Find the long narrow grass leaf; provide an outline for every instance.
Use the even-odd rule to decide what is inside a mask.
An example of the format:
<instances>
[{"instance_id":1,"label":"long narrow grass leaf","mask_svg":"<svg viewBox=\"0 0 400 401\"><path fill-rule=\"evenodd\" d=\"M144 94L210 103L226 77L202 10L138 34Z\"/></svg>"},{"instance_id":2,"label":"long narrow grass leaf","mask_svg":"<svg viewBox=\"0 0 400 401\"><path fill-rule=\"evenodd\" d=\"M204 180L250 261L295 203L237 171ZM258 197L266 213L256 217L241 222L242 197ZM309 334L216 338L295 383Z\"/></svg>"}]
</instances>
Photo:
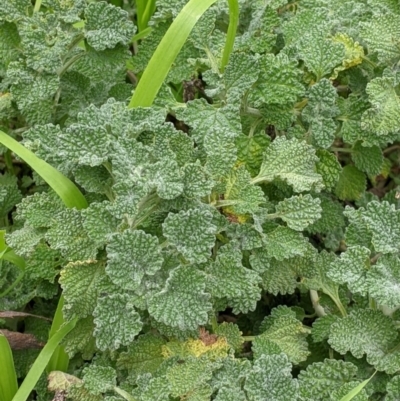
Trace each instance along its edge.
<instances>
[{"instance_id":1,"label":"long narrow grass leaf","mask_svg":"<svg viewBox=\"0 0 400 401\"><path fill-rule=\"evenodd\" d=\"M228 64L229 58L234 46L234 41L236 36L237 28L239 20L239 7L238 0L228 0L229 6L229 24L228 28L226 41L222 57L221 64L221 71L223 72L227 64Z\"/></svg>"},{"instance_id":2,"label":"long narrow grass leaf","mask_svg":"<svg viewBox=\"0 0 400 401\"><path fill-rule=\"evenodd\" d=\"M214 4L217 0L190 0L184 7L175 19L162 39L147 66L132 97L128 107L130 108L151 106L174 61L187 39L190 33L198 20L210 6ZM227 37L221 61L221 70L223 70L227 64L234 45L239 15L239 6L237 0L228 0L230 20L228 30Z\"/></svg>"},{"instance_id":3,"label":"long narrow grass leaf","mask_svg":"<svg viewBox=\"0 0 400 401\"><path fill-rule=\"evenodd\" d=\"M66 372L68 368L69 362L69 358L63 346L59 345L54 352L47 366L46 370L48 373L52 371L59 371ZM62 310L64 303L64 298L62 294L59 299L56 311L53 318L52 324L49 335L49 339L53 337L64 323L64 319L63 315Z\"/></svg>"},{"instance_id":4,"label":"long narrow grass leaf","mask_svg":"<svg viewBox=\"0 0 400 401\"><path fill-rule=\"evenodd\" d=\"M142 39L146 37L151 33L153 29L150 27L148 27L133 36L131 40L131 43L135 42Z\"/></svg>"},{"instance_id":5,"label":"long narrow grass leaf","mask_svg":"<svg viewBox=\"0 0 400 401\"><path fill-rule=\"evenodd\" d=\"M58 345L67 334L75 327L77 321L77 317L66 324L57 331L48 341L36 359L12 401L26 401L41 375L44 371L51 357L56 349Z\"/></svg>"},{"instance_id":6,"label":"long narrow grass leaf","mask_svg":"<svg viewBox=\"0 0 400 401\"><path fill-rule=\"evenodd\" d=\"M218 0L190 0L184 7L175 19L162 39L145 69L128 107L130 108L151 106L174 61L187 39L190 33L198 20L210 6Z\"/></svg>"},{"instance_id":7,"label":"long narrow grass leaf","mask_svg":"<svg viewBox=\"0 0 400 401\"><path fill-rule=\"evenodd\" d=\"M2 257L2 259L6 260L12 263L18 267L22 270L25 270L25 260L21 257L15 254L15 252L9 248L9 249L5 251Z\"/></svg>"},{"instance_id":8,"label":"long narrow grass leaf","mask_svg":"<svg viewBox=\"0 0 400 401\"><path fill-rule=\"evenodd\" d=\"M0 143L1 143L8 148L22 159L45 180L50 187L57 193L67 207L74 207L78 209L86 208L88 204L85 198L75 184L49 164L39 158L32 152L17 141L2 131L0 131Z\"/></svg>"},{"instance_id":9,"label":"long narrow grass leaf","mask_svg":"<svg viewBox=\"0 0 400 401\"><path fill-rule=\"evenodd\" d=\"M147 26L149 21L155 10L156 4L155 5L155 0L147 0L145 10L142 21L143 27L143 29L146 29Z\"/></svg>"},{"instance_id":10,"label":"long narrow grass leaf","mask_svg":"<svg viewBox=\"0 0 400 401\"><path fill-rule=\"evenodd\" d=\"M148 0L136 0L136 15L137 23L139 31L142 31L145 27L144 22L144 18L146 7Z\"/></svg>"},{"instance_id":11,"label":"long narrow grass leaf","mask_svg":"<svg viewBox=\"0 0 400 401\"><path fill-rule=\"evenodd\" d=\"M0 334L0 396L0 401L11 401L18 390L18 386L15 368L11 349L8 342L7 338L2 334Z\"/></svg>"},{"instance_id":12,"label":"long narrow grass leaf","mask_svg":"<svg viewBox=\"0 0 400 401\"><path fill-rule=\"evenodd\" d=\"M342 397L340 401L350 401L361 392L361 391L369 382L374 376L375 375L377 371L375 371L373 375L368 379L367 379L362 382L343 397Z\"/></svg>"}]
</instances>

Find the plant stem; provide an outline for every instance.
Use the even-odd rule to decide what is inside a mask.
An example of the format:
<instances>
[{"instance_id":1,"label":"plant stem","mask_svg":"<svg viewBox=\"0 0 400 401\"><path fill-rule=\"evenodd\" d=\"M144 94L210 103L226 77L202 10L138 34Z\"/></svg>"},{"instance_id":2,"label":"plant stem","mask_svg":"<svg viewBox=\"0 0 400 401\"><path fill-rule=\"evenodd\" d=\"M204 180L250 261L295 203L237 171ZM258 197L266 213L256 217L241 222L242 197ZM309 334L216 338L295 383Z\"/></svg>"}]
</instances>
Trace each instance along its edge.
<instances>
[{"instance_id":1,"label":"plant stem","mask_svg":"<svg viewBox=\"0 0 400 401\"><path fill-rule=\"evenodd\" d=\"M35 13L39 12L41 6L42 0L36 0L33 12Z\"/></svg>"},{"instance_id":2,"label":"plant stem","mask_svg":"<svg viewBox=\"0 0 400 401\"><path fill-rule=\"evenodd\" d=\"M400 144L395 144L389 147L384 150L383 149L383 154L387 154L393 152L391 151L400 150Z\"/></svg>"},{"instance_id":3,"label":"plant stem","mask_svg":"<svg viewBox=\"0 0 400 401\"><path fill-rule=\"evenodd\" d=\"M113 388L114 392L115 392L126 400L129 401L138 401L134 397L124 390L118 387L115 387Z\"/></svg>"},{"instance_id":4,"label":"plant stem","mask_svg":"<svg viewBox=\"0 0 400 401\"><path fill-rule=\"evenodd\" d=\"M350 148L331 147L330 150L334 152L348 153L352 153L353 150Z\"/></svg>"},{"instance_id":5,"label":"plant stem","mask_svg":"<svg viewBox=\"0 0 400 401\"><path fill-rule=\"evenodd\" d=\"M243 341L247 342L251 342L255 340L256 336L242 336Z\"/></svg>"},{"instance_id":6,"label":"plant stem","mask_svg":"<svg viewBox=\"0 0 400 401\"><path fill-rule=\"evenodd\" d=\"M362 59L375 68L377 67L377 64L371 61L368 57L364 56L362 56Z\"/></svg>"},{"instance_id":7,"label":"plant stem","mask_svg":"<svg viewBox=\"0 0 400 401\"><path fill-rule=\"evenodd\" d=\"M215 314L214 313L211 319L211 323L213 334L217 330L218 326L218 324L217 319Z\"/></svg>"},{"instance_id":8,"label":"plant stem","mask_svg":"<svg viewBox=\"0 0 400 401\"><path fill-rule=\"evenodd\" d=\"M75 37L68 47L68 51L70 51L76 47L84 38L84 35L80 33Z\"/></svg>"},{"instance_id":9,"label":"plant stem","mask_svg":"<svg viewBox=\"0 0 400 401\"><path fill-rule=\"evenodd\" d=\"M261 112L257 109L250 107L246 107L243 111L244 114L250 115L258 117L262 117L262 116Z\"/></svg>"},{"instance_id":10,"label":"plant stem","mask_svg":"<svg viewBox=\"0 0 400 401\"><path fill-rule=\"evenodd\" d=\"M314 290L310 290L310 296L313 307L317 316L321 317L326 315L326 313L324 309L319 303L319 297L318 292Z\"/></svg>"},{"instance_id":11,"label":"plant stem","mask_svg":"<svg viewBox=\"0 0 400 401\"><path fill-rule=\"evenodd\" d=\"M29 127L23 127L19 128L11 131L15 134L19 134L24 132L30 129Z\"/></svg>"},{"instance_id":12,"label":"plant stem","mask_svg":"<svg viewBox=\"0 0 400 401\"><path fill-rule=\"evenodd\" d=\"M334 353L332 348L329 348L329 359L334 359Z\"/></svg>"},{"instance_id":13,"label":"plant stem","mask_svg":"<svg viewBox=\"0 0 400 401\"><path fill-rule=\"evenodd\" d=\"M369 305L370 309L375 310L377 310L377 304L375 299L371 297L369 299Z\"/></svg>"},{"instance_id":14,"label":"plant stem","mask_svg":"<svg viewBox=\"0 0 400 401\"><path fill-rule=\"evenodd\" d=\"M83 52L79 53L72 57L61 67L59 69L57 72L57 75L61 77L75 62L85 55L85 52L81 51Z\"/></svg>"},{"instance_id":15,"label":"plant stem","mask_svg":"<svg viewBox=\"0 0 400 401\"><path fill-rule=\"evenodd\" d=\"M18 284L22 279L24 277L25 271L21 270L18 276L12 284L8 286L6 290L1 293L0 294L0 298L4 297L12 291Z\"/></svg>"},{"instance_id":16,"label":"plant stem","mask_svg":"<svg viewBox=\"0 0 400 401\"><path fill-rule=\"evenodd\" d=\"M345 308L339 298L339 296L334 297L330 295L336 306L337 306L343 317L347 316L347 312Z\"/></svg>"},{"instance_id":17,"label":"plant stem","mask_svg":"<svg viewBox=\"0 0 400 401\"><path fill-rule=\"evenodd\" d=\"M4 161L8 171L10 174L15 175L15 171L12 160L11 152L8 148L4 155Z\"/></svg>"}]
</instances>

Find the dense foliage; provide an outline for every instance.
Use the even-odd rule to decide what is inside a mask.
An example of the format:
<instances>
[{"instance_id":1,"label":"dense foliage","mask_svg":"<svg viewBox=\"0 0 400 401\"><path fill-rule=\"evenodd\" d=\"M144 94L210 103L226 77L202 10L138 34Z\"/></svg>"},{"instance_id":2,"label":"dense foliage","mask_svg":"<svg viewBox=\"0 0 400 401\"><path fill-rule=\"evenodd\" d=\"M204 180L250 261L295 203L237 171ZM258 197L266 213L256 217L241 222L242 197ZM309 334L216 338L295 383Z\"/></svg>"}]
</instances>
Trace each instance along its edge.
<instances>
[{"instance_id":1,"label":"dense foliage","mask_svg":"<svg viewBox=\"0 0 400 401\"><path fill-rule=\"evenodd\" d=\"M34 12L30 0L1 0L0 5L0 127L76 183L90 204L84 209L67 208L43 180L3 146L0 150L0 228L5 230L5 243L27 263L24 271L10 260L0 259L0 311L21 311L52 318L62 290L64 320L79 319L62 343L71 360L68 373L51 373L50 389L77 401L123 400L150 401L264 401L338 401L377 370L375 375L353 400L395 400L400 398L400 291L400 203L399 180L400 102L400 6L397 0L299 0L240 0L240 21L234 49L224 73L219 68L228 22L228 5L220 0L201 17L175 62L152 107L131 109L127 107L135 86L163 35L187 1L159 0L146 37L130 43L136 31L134 6L122 1L120 6L82 0L42 0L40 11ZM32 334L41 342L48 340L49 321L28 316L19 321L3 319L0 327ZM18 376L23 379L39 350L14 350ZM35 392L38 400L52 399L44 375Z\"/></svg>"}]
</instances>

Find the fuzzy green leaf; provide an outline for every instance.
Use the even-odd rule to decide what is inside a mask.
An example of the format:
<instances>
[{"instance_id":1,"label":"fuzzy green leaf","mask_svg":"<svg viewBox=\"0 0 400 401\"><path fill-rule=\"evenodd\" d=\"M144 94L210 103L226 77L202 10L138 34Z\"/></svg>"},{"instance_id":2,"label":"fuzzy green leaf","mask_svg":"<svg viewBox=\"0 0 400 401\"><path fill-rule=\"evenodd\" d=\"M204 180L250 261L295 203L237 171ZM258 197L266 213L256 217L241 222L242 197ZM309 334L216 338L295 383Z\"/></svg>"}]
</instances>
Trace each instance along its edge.
<instances>
[{"instance_id":1,"label":"fuzzy green leaf","mask_svg":"<svg viewBox=\"0 0 400 401\"><path fill-rule=\"evenodd\" d=\"M284 401L292 401L297 399L298 395L298 383L293 379L291 374L292 366L285 354L277 355L263 355L255 361L253 368L247 379L244 387L249 401L263 401L267 400Z\"/></svg>"},{"instance_id":2,"label":"fuzzy green leaf","mask_svg":"<svg viewBox=\"0 0 400 401\"><path fill-rule=\"evenodd\" d=\"M296 61L289 59L286 55L282 54L276 56L272 54L268 54L260 58L259 62L260 68L260 75L258 83L250 94L250 98L257 107L263 104L292 104L296 102L298 98L302 96L304 92L304 88L301 82L299 82L299 71L296 67Z\"/></svg>"},{"instance_id":3,"label":"fuzzy green leaf","mask_svg":"<svg viewBox=\"0 0 400 401\"><path fill-rule=\"evenodd\" d=\"M193 209L186 211L181 211L176 214L169 213L163 224L163 233L170 243L178 249L186 259L193 263L198 263L206 261L210 254L211 249L214 244L216 228L212 223L212 215L209 211L202 209Z\"/></svg>"},{"instance_id":4,"label":"fuzzy green leaf","mask_svg":"<svg viewBox=\"0 0 400 401\"><path fill-rule=\"evenodd\" d=\"M51 226L55 215L64 209L62 202L56 194L51 192L43 192L41 193L36 193L31 196L27 196L19 203L15 217L15 221L25 221L30 226L36 228L47 228Z\"/></svg>"},{"instance_id":5,"label":"fuzzy green leaf","mask_svg":"<svg viewBox=\"0 0 400 401\"><path fill-rule=\"evenodd\" d=\"M396 401L400 396L400 376L394 376L389 382L387 385L387 393L386 400L389 401Z\"/></svg>"},{"instance_id":6,"label":"fuzzy green leaf","mask_svg":"<svg viewBox=\"0 0 400 401\"><path fill-rule=\"evenodd\" d=\"M366 210L361 212L362 219L366 224L369 230L372 234L372 242L376 251L384 253L398 252L400 241L400 211L395 209L395 206L390 204L386 201L380 203L376 201L372 201L367 206Z\"/></svg>"},{"instance_id":7,"label":"fuzzy green leaf","mask_svg":"<svg viewBox=\"0 0 400 401\"><path fill-rule=\"evenodd\" d=\"M92 358L95 352L96 348L95 344L95 340L93 336L94 327L93 318L91 315L83 319L79 319L73 331L66 336L63 341L63 346L67 355L71 358L78 353L81 353L83 358L88 360Z\"/></svg>"},{"instance_id":8,"label":"fuzzy green leaf","mask_svg":"<svg viewBox=\"0 0 400 401\"><path fill-rule=\"evenodd\" d=\"M298 46L299 58L303 60L305 65L316 77L318 81L323 77L331 73L336 66L340 65L345 58L345 49L343 44L335 42L327 38L325 31L322 29L315 28L303 34Z\"/></svg>"},{"instance_id":9,"label":"fuzzy green leaf","mask_svg":"<svg viewBox=\"0 0 400 401\"><path fill-rule=\"evenodd\" d=\"M400 283L400 261L397 256L388 254L390 255L383 255L378 261L367 273L367 282L369 294L381 305L384 305L390 308L396 308L400 306L400 294L398 290Z\"/></svg>"},{"instance_id":10,"label":"fuzzy green leaf","mask_svg":"<svg viewBox=\"0 0 400 401\"><path fill-rule=\"evenodd\" d=\"M250 263L253 269L259 273L262 279L262 287L269 293L276 295L279 293L284 294L292 294L298 286L297 279L298 276L296 270L297 263L299 258L303 259L302 255L297 258L284 259L280 261L270 257L269 253L264 249L256 249L250 257Z\"/></svg>"},{"instance_id":11,"label":"fuzzy green leaf","mask_svg":"<svg viewBox=\"0 0 400 401\"><path fill-rule=\"evenodd\" d=\"M330 315L326 315L319 317L313 322L311 334L312 337L314 342L321 342L328 339L329 337L331 325L339 319L340 318L336 315L328 314Z\"/></svg>"},{"instance_id":12,"label":"fuzzy green leaf","mask_svg":"<svg viewBox=\"0 0 400 401\"><path fill-rule=\"evenodd\" d=\"M18 188L17 183L17 179L15 176L4 174L6 175L0 175L0 218L5 216L13 209L15 205L21 201L22 197L21 193Z\"/></svg>"},{"instance_id":13,"label":"fuzzy green leaf","mask_svg":"<svg viewBox=\"0 0 400 401\"><path fill-rule=\"evenodd\" d=\"M55 222L45 235L45 238L54 249L58 249L67 260L72 261L95 259L97 254L97 244L89 238L89 237L83 226L83 220L81 212L75 209L65 209L56 214L54 217Z\"/></svg>"},{"instance_id":14,"label":"fuzzy green leaf","mask_svg":"<svg viewBox=\"0 0 400 401\"><path fill-rule=\"evenodd\" d=\"M328 359L323 362L318 362L308 366L306 370L301 371L298 378L301 396L307 399L317 401L325 401L330 398L330 393L336 389L338 389L346 383L353 381L357 372L357 367L351 363L340 360Z\"/></svg>"},{"instance_id":15,"label":"fuzzy green leaf","mask_svg":"<svg viewBox=\"0 0 400 401\"><path fill-rule=\"evenodd\" d=\"M220 337L224 337L229 345L233 350L240 350L244 340L242 337L242 333L237 325L233 323L224 322L218 325L214 332Z\"/></svg>"},{"instance_id":16,"label":"fuzzy green leaf","mask_svg":"<svg viewBox=\"0 0 400 401\"><path fill-rule=\"evenodd\" d=\"M367 361L376 366L377 361L385 356L386 353L389 353L394 344L397 337L397 332L393 321L379 311L370 310L355 310L349 315L339 320L332 325L328 343L339 353L344 354L349 351L357 358L361 358L365 353L367 356Z\"/></svg>"},{"instance_id":17,"label":"fuzzy green leaf","mask_svg":"<svg viewBox=\"0 0 400 401\"><path fill-rule=\"evenodd\" d=\"M113 389L116 385L116 380L117 376L116 372L112 367L98 366L93 364L83 369L83 382L84 386L90 393L95 394L100 394Z\"/></svg>"},{"instance_id":18,"label":"fuzzy green leaf","mask_svg":"<svg viewBox=\"0 0 400 401\"><path fill-rule=\"evenodd\" d=\"M0 6L0 18L5 19L11 21L18 21L22 17L28 15L32 10L32 3L28 0L5 0Z\"/></svg>"},{"instance_id":19,"label":"fuzzy green leaf","mask_svg":"<svg viewBox=\"0 0 400 401\"><path fill-rule=\"evenodd\" d=\"M324 184L327 190L331 191L335 188L341 174L342 168L335 155L326 150L322 149L318 149L316 153L319 159L319 160L316 164L316 169L317 173L321 175Z\"/></svg>"},{"instance_id":20,"label":"fuzzy green leaf","mask_svg":"<svg viewBox=\"0 0 400 401\"><path fill-rule=\"evenodd\" d=\"M343 214L343 208L341 204L337 201L333 199L328 195L319 195L321 211L321 218L316 221L312 224L307 227L306 231L313 233L327 234L332 233L336 229L342 229L345 225L345 220Z\"/></svg>"},{"instance_id":21,"label":"fuzzy green leaf","mask_svg":"<svg viewBox=\"0 0 400 401\"><path fill-rule=\"evenodd\" d=\"M279 179L285 181L292 186L295 192L299 192L313 190L318 192L322 189L323 185L321 176L315 172L315 164L318 160L315 154L315 149L305 143L294 138L288 141L285 137L277 137L266 150L264 154L264 159L259 174L252 181L253 183L264 182L270 182Z\"/></svg>"},{"instance_id":22,"label":"fuzzy green leaf","mask_svg":"<svg viewBox=\"0 0 400 401\"><path fill-rule=\"evenodd\" d=\"M93 313L95 326L94 335L96 339L96 344L99 349L104 351L108 349L111 350L116 350L122 345L129 345L133 341L135 337L142 329L142 323L139 315L135 310L130 300L129 294L119 294L115 293L99 298Z\"/></svg>"},{"instance_id":23,"label":"fuzzy green leaf","mask_svg":"<svg viewBox=\"0 0 400 401\"><path fill-rule=\"evenodd\" d=\"M106 268L106 272L113 283L127 290L134 290L138 288L145 275L153 275L162 267L163 259L157 238L140 230L136 230L128 229L121 233L117 233L112 236L107 247L108 262Z\"/></svg>"},{"instance_id":24,"label":"fuzzy green leaf","mask_svg":"<svg viewBox=\"0 0 400 401\"><path fill-rule=\"evenodd\" d=\"M60 278L60 283L63 290L64 300L63 314L68 319L75 317L84 318L93 314L96 304L98 295L102 288L102 284L106 278L103 264L92 260L94 261L76 262L70 263L62 270Z\"/></svg>"},{"instance_id":25,"label":"fuzzy green leaf","mask_svg":"<svg viewBox=\"0 0 400 401\"><path fill-rule=\"evenodd\" d=\"M212 295L218 298L227 298L229 305L233 307L234 313L245 313L250 310L254 310L257 302L260 298L260 289L258 285L260 278L257 273L243 266L241 260L241 253L236 249L227 244L226 248L222 248L219 253L215 262L207 268L208 279Z\"/></svg>"},{"instance_id":26,"label":"fuzzy green leaf","mask_svg":"<svg viewBox=\"0 0 400 401\"><path fill-rule=\"evenodd\" d=\"M365 295L368 289L368 285L366 281L367 273L370 268L370 253L369 249L359 246L349 248L343 253L331 264L327 273L328 277L338 284L347 284L348 288L353 292L358 292Z\"/></svg>"},{"instance_id":27,"label":"fuzzy green leaf","mask_svg":"<svg viewBox=\"0 0 400 401\"><path fill-rule=\"evenodd\" d=\"M352 158L354 162L356 167L360 170L370 175L376 175L380 173L382 168L383 161L383 157L381 149L377 146L367 147L362 146L361 142L357 142L354 146L352 150Z\"/></svg>"},{"instance_id":28,"label":"fuzzy green leaf","mask_svg":"<svg viewBox=\"0 0 400 401\"><path fill-rule=\"evenodd\" d=\"M243 165L237 169L232 171L230 175L227 178L224 200L228 203L229 207L228 210L232 210L234 214L242 215L240 214L254 213L259 209L259 205L265 202L264 194L261 188L250 183L251 179L250 174Z\"/></svg>"},{"instance_id":29,"label":"fuzzy green leaf","mask_svg":"<svg viewBox=\"0 0 400 401\"><path fill-rule=\"evenodd\" d=\"M166 282L165 287L162 291L154 295L149 301L149 313L157 320L170 326L177 327L181 330L190 329L196 330L199 325L205 324L208 320L208 313L211 309L212 305L209 301L210 296L205 292L206 284L206 278L198 269L188 266L181 266L171 271L170 275Z\"/></svg>"},{"instance_id":30,"label":"fuzzy green leaf","mask_svg":"<svg viewBox=\"0 0 400 401\"><path fill-rule=\"evenodd\" d=\"M331 145L335 138L336 126L332 118L336 116L339 111L336 106L335 103L338 96L335 89L332 84L328 79L324 78L310 88L308 98L308 102L302 113L302 117L309 125L309 133L311 134L313 142L317 147L327 148Z\"/></svg>"},{"instance_id":31,"label":"fuzzy green leaf","mask_svg":"<svg viewBox=\"0 0 400 401\"><path fill-rule=\"evenodd\" d=\"M287 227L279 226L275 229L266 235L267 238L265 248L269 256L281 261L298 255L303 256L307 251L307 246L308 242L306 238L300 233L293 230Z\"/></svg>"},{"instance_id":32,"label":"fuzzy green leaf","mask_svg":"<svg viewBox=\"0 0 400 401\"><path fill-rule=\"evenodd\" d=\"M174 397L185 397L187 395L204 386L209 379L211 379L212 373L211 364L205 359L191 357L191 358L186 359L184 363L173 366L168 370L166 376L171 388L171 395Z\"/></svg>"},{"instance_id":33,"label":"fuzzy green leaf","mask_svg":"<svg viewBox=\"0 0 400 401\"><path fill-rule=\"evenodd\" d=\"M226 68L222 77L228 102L234 104L235 102L240 100L244 93L251 88L252 84L257 80L259 74L258 61L254 56L244 53L233 53Z\"/></svg>"},{"instance_id":34,"label":"fuzzy green leaf","mask_svg":"<svg viewBox=\"0 0 400 401\"><path fill-rule=\"evenodd\" d=\"M135 28L132 22L128 18L128 13L120 8L106 3L107 2L99 2L97 3L90 3L85 10L85 17L86 21L85 26L85 36L90 46L99 51L114 47L120 43L127 46L135 32Z\"/></svg>"},{"instance_id":35,"label":"fuzzy green leaf","mask_svg":"<svg viewBox=\"0 0 400 401\"><path fill-rule=\"evenodd\" d=\"M113 216L107 209L109 202L94 202L90 204L88 208L82 210L83 221L83 225L90 238L94 241L100 246L104 245L113 233L117 231L117 226L119 225L120 221Z\"/></svg>"},{"instance_id":36,"label":"fuzzy green leaf","mask_svg":"<svg viewBox=\"0 0 400 401\"><path fill-rule=\"evenodd\" d=\"M317 198L313 198L310 194L293 196L277 203L275 215L287 223L288 227L297 231L302 231L321 217L321 201Z\"/></svg>"},{"instance_id":37,"label":"fuzzy green leaf","mask_svg":"<svg viewBox=\"0 0 400 401\"><path fill-rule=\"evenodd\" d=\"M183 181L184 185L183 195L189 198L200 198L209 195L214 185L213 181L198 161L196 163L192 163L185 165L183 169L184 175Z\"/></svg>"},{"instance_id":38,"label":"fuzzy green leaf","mask_svg":"<svg viewBox=\"0 0 400 401\"><path fill-rule=\"evenodd\" d=\"M284 307L274 309L270 316L269 316L262 322L261 330L263 330L262 337L266 338L278 346L282 352L286 354L288 358L292 363L297 364L306 360L309 353L306 338L311 331L307 328L297 319L292 311L287 311L285 307Z\"/></svg>"},{"instance_id":39,"label":"fuzzy green leaf","mask_svg":"<svg viewBox=\"0 0 400 401\"><path fill-rule=\"evenodd\" d=\"M8 65L7 74L12 84L11 91L13 98L24 117L31 125L38 124L45 124L51 122L52 118L54 103L53 99L59 87L59 77L53 74L37 74L32 70L25 67L19 62L12 62Z\"/></svg>"},{"instance_id":40,"label":"fuzzy green leaf","mask_svg":"<svg viewBox=\"0 0 400 401\"><path fill-rule=\"evenodd\" d=\"M124 369L129 370L133 368L137 374L154 373L163 361L164 357L162 353L162 348L166 341L160 336L155 335L151 333L147 333L142 335L128 347L127 351L121 353L118 359L117 364L118 367Z\"/></svg>"},{"instance_id":41,"label":"fuzzy green leaf","mask_svg":"<svg viewBox=\"0 0 400 401\"><path fill-rule=\"evenodd\" d=\"M243 162L250 173L253 176L257 175L262 163L263 158L263 154L265 150L268 146L270 142L269 137L263 133L258 133L248 137L244 135L239 136L236 140L236 145L238 149L238 153L237 157L239 163Z\"/></svg>"},{"instance_id":42,"label":"fuzzy green leaf","mask_svg":"<svg viewBox=\"0 0 400 401\"><path fill-rule=\"evenodd\" d=\"M369 53L377 53L380 62L389 64L400 58L400 50L397 43L400 36L400 16L392 13L388 13L384 15L376 15L370 20L361 22L361 31L360 29L361 36L365 41L368 47Z\"/></svg>"},{"instance_id":43,"label":"fuzzy green leaf","mask_svg":"<svg viewBox=\"0 0 400 401\"><path fill-rule=\"evenodd\" d=\"M97 126L92 126L84 124L73 124L68 127L65 132L58 136L58 155L63 158L78 164L93 166L98 166L107 161L110 144L111 142L105 127Z\"/></svg>"},{"instance_id":44,"label":"fuzzy green leaf","mask_svg":"<svg viewBox=\"0 0 400 401\"><path fill-rule=\"evenodd\" d=\"M357 200L361 197L364 192L366 188L366 178L364 174L359 170L355 167L351 165L346 165L342 170L338 181L336 187L335 192L339 199L344 200Z\"/></svg>"},{"instance_id":45,"label":"fuzzy green leaf","mask_svg":"<svg viewBox=\"0 0 400 401\"><path fill-rule=\"evenodd\" d=\"M259 53L259 54L272 52L277 36L274 29L279 25L280 20L274 6L272 5L256 4L254 8L248 29L240 38L240 43L239 48L245 50L250 50L255 53Z\"/></svg>"},{"instance_id":46,"label":"fuzzy green leaf","mask_svg":"<svg viewBox=\"0 0 400 401\"><path fill-rule=\"evenodd\" d=\"M21 44L25 54L27 66L37 71L43 71L54 74L62 68L63 60L68 56L68 47L73 39L73 35L63 28L59 20L52 14L49 13L44 15L34 14L29 18L25 18L18 23L18 29L21 40Z\"/></svg>"},{"instance_id":47,"label":"fuzzy green leaf","mask_svg":"<svg viewBox=\"0 0 400 401\"><path fill-rule=\"evenodd\" d=\"M231 105L219 108L209 104L203 99L195 99L197 100L190 101L184 109L181 108L176 110L176 116L187 123L192 128L194 136L197 141L201 142L205 136L210 133L217 132L221 135L229 138L233 138L237 136L241 133L241 124L239 116L237 112L237 108Z\"/></svg>"},{"instance_id":48,"label":"fuzzy green leaf","mask_svg":"<svg viewBox=\"0 0 400 401\"><path fill-rule=\"evenodd\" d=\"M389 76L375 78L368 83L366 90L369 100L372 105L372 107L365 112L362 117L362 128L369 131L375 132L379 135L386 135L392 132L397 132L400 127L400 99L395 89L397 84L393 78Z\"/></svg>"}]
</instances>

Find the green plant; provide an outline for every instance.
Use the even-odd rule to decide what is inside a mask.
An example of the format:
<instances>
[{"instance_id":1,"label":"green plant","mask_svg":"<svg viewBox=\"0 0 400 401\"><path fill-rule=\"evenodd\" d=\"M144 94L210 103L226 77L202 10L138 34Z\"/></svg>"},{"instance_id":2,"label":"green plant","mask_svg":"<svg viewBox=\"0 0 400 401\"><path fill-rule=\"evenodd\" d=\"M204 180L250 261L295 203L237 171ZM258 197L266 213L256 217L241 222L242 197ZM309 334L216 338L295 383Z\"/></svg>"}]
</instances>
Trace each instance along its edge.
<instances>
[{"instance_id":1,"label":"green plant","mask_svg":"<svg viewBox=\"0 0 400 401\"><path fill-rule=\"evenodd\" d=\"M41 299L56 298L66 320L76 325L62 342L65 352L74 359L74 376L51 373L51 391L66 392L72 400L227 400L331 401L396 400L399 396L399 261L400 225L398 193L399 107L398 47L400 8L387 0L330 3L322 0L251 2L241 0L238 31L233 42L239 8L235 2L158 1L147 36L134 37L135 28L122 10L103 3L44 1L34 17L29 2L17 6L10 0L0 7L0 35L6 39L2 48L0 117L10 136L22 136L24 146L79 186L89 207L68 207L35 174L31 182L9 152L4 157L3 215L7 244L0 245L3 287L16 282L20 269L4 258L5 250L25 259L25 273L0 304L22 309L30 300L39 309ZM136 43L132 60L127 50L133 36ZM126 76L137 84L133 97ZM53 37L42 36L51 22ZM58 282L64 294L57 299Z\"/></svg>"},{"instance_id":2,"label":"green plant","mask_svg":"<svg viewBox=\"0 0 400 401\"><path fill-rule=\"evenodd\" d=\"M12 401L13 398L18 389L18 385L14 365L12 354L9 344L5 336L0 332L0 366L2 370L2 376L0 380L0 394L1 400L6 401Z\"/></svg>"},{"instance_id":3,"label":"green plant","mask_svg":"<svg viewBox=\"0 0 400 401\"><path fill-rule=\"evenodd\" d=\"M148 23L156 8L156 1L154 0L138 0L136 3L137 19L137 23L139 32L141 32L147 28Z\"/></svg>"}]
</instances>

